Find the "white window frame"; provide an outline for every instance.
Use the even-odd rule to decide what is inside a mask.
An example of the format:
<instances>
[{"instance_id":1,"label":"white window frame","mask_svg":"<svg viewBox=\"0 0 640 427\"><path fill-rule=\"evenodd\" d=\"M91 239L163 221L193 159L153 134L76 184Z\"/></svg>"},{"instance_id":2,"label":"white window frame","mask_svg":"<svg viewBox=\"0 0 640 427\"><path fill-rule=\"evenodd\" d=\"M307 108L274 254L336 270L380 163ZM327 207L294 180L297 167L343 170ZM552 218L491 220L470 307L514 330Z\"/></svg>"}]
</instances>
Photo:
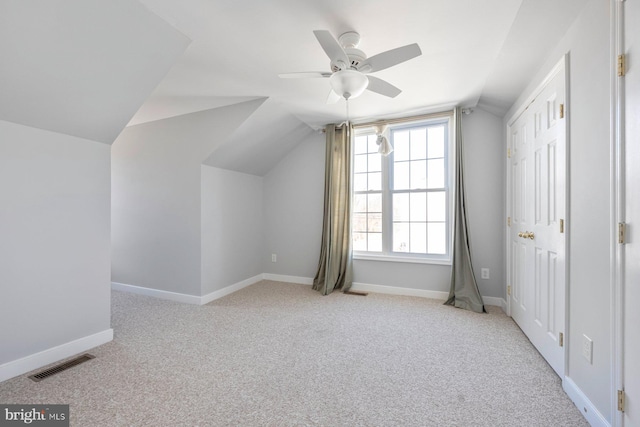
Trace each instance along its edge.
<instances>
[{"instance_id":1,"label":"white window frame","mask_svg":"<svg viewBox=\"0 0 640 427\"><path fill-rule=\"evenodd\" d=\"M447 199L446 242L446 254L425 254L392 252L393 229L392 206L394 153L382 158L382 201L383 207L382 238L383 252L353 251L353 258L357 260L366 260L445 265L452 265L452 242L454 221L455 173L454 125L452 112L414 120L410 119L388 125L387 135L393 145L391 138L392 131L427 125L446 124L445 165L445 191ZM356 126L354 137L375 134L373 127L365 125ZM435 189L418 190L398 190L398 192L424 191L429 192ZM352 150L352 168L356 150ZM356 192L352 189L351 194L352 200Z\"/></svg>"}]
</instances>

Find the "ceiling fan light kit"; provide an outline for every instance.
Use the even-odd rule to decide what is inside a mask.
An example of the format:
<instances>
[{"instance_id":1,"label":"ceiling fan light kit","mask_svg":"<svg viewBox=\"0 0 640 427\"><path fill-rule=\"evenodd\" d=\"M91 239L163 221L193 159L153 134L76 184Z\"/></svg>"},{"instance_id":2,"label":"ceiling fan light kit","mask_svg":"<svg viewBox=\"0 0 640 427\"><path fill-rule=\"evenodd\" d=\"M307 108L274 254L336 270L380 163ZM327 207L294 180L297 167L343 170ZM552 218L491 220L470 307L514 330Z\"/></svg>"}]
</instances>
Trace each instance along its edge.
<instances>
[{"instance_id":1,"label":"ceiling fan light kit","mask_svg":"<svg viewBox=\"0 0 640 427\"><path fill-rule=\"evenodd\" d=\"M369 83L367 76L357 71L349 69L343 70L334 73L330 78L330 83L333 91L345 99L352 99L361 95L367 87Z\"/></svg>"}]
</instances>

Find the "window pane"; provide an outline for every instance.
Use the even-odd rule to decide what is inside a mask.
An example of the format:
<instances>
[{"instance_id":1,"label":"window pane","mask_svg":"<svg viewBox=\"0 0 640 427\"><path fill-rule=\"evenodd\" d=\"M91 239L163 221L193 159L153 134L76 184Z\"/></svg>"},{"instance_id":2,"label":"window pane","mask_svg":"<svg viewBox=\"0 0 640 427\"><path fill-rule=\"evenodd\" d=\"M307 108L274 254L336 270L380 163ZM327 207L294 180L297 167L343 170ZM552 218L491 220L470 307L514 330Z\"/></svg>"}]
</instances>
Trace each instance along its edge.
<instances>
[{"instance_id":1,"label":"window pane","mask_svg":"<svg viewBox=\"0 0 640 427\"><path fill-rule=\"evenodd\" d=\"M437 254L446 254L446 228L445 223L428 223L428 253Z\"/></svg>"},{"instance_id":2,"label":"window pane","mask_svg":"<svg viewBox=\"0 0 640 427\"><path fill-rule=\"evenodd\" d=\"M409 221L409 193L401 193L399 194L393 194L393 221Z\"/></svg>"},{"instance_id":3,"label":"window pane","mask_svg":"<svg viewBox=\"0 0 640 427\"><path fill-rule=\"evenodd\" d=\"M369 135L368 138L368 147L367 149L369 153L377 153L378 149L378 145L376 144L377 136L375 135Z\"/></svg>"},{"instance_id":4,"label":"window pane","mask_svg":"<svg viewBox=\"0 0 640 427\"><path fill-rule=\"evenodd\" d=\"M446 219L446 195L444 191L442 192L432 192L428 193L427 198L427 205L428 211L427 216L427 220L431 222L434 221L440 221L444 222Z\"/></svg>"},{"instance_id":5,"label":"window pane","mask_svg":"<svg viewBox=\"0 0 640 427\"><path fill-rule=\"evenodd\" d=\"M374 173L369 173L368 176L368 190L371 191L380 191L382 188L382 177L380 172L376 172Z\"/></svg>"},{"instance_id":6,"label":"window pane","mask_svg":"<svg viewBox=\"0 0 640 427\"><path fill-rule=\"evenodd\" d=\"M411 161L411 174L411 184L410 189L423 189L427 188L427 177L426 170L427 166L425 160L421 160L417 161Z\"/></svg>"},{"instance_id":7,"label":"window pane","mask_svg":"<svg viewBox=\"0 0 640 427\"><path fill-rule=\"evenodd\" d=\"M364 154L362 155L356 155L354 159L354 173L368 172L367 171L367 156L369 155Z\"/></svg>"},{"instance_id":8,"label":"window pane","mask_svg":"<svg viewBox=\"0 0 640 427\"><path fill-rule=\"evenodd\" d=\"M394 163L394 190L400 190L409 189L409 162L403 162L399 163Z\"/></svg>"},{"instance_id":9,"label":"window pane","mask_svg":"<svg viewBox=\"0 0 640 427\"><path fill-rule=\"evenodd\" d=\"M353 187L354 191L367 191L367 175L366 173L364 174L354 174L354 178Z\"/></svg>"},{"instance_id":10,"label":"window pane","mask_svg":"<svg viewBox=\"0 0 640 427\"><path fill-rule=\"evenodd\" d=\"M410 223L410 253L426 253L427 246L426 237L426 223Z\"/></svg>"},{"instance_id":11,"label":"window pane","mask_svg":"<svg viewBox=\"0 0 640 427\"><path fill-rule=\"evenodd\" d=\"M428 127L428 157L431 158L444 157L444 126L440 126L436 127Z\"/></svg>"},{"instance_id":12,"label":"window pane","mask_svg":"<svg viewBox=\"0 0 640 427\"><path fill-rule=\"evenodd\" d=\"M393 228L393 252L409 252L409 223L394 223Z\"/></svg>"},{"instance_id":13,"label":"window pane","mask_svg":"<svg viewBox=\"0 0 640 427\"><path fill-rule=\"evenodd\" d=\"M366 251L367 249L367 234L365 233L353 233L353 250L358 251Z\"/></svg>"},{"instance_id":14,"label":"window pane","mask_svg":"<svg viewBox=\"0 0 640 427\"><path fill-rule=\"evenodd\" d=\"M393 132L393 139L392 144L394 148L394 161L400 161L409 160L409 131L399 131L397 132Z\"/></svg>"},{"instance_id":15,"label":"window pane","mask_svg":"<svg viewBox=\"0 0 640 427\"><path fill-rule=\"evenodd\" d=\"M382 156L378 153L373 153L375 154L368 154L368 171L370 172L381 171L381 160Z\"/></svg>"},{"instance_id":16,"label":"window pane","mask_svg":"<svg viewBox=\"0 0 640 427\"><path fill-rule=\"evenodd\" d=\"M352 223L353 231L357 233L358 232L366 232L367 230L367 217L366 213L355 213L354 215L353 213Z\"/></svg>"},{"instance_id":17,"label":"window pane","mask_svg":"<svg viewBox=\"0 0 640 427\"><path fill-rule=\"evenodd\" d=\"M371 214L372 213L368 214L368 226L367 231L370 232L376 232L381 233L382 231L382 214L380 213L375 213Z\"/></svg>"},{"instance_id":18,"label":"window pane","mask_svg":"<svg viewBox=\"0 0 640 427\"><path fill-rule=\"evenodd\" d=\"M382 234L380 233L369 233L368 238L368 249L369 251L378 252L382 252Z\"/></svg>"},{"instance_id":19,"label":"window pane","mask_svg":"<svg viewBox=\"0 0 640 427\"><path fill-rule=\"evenodd\" d=\"M444 159L439 159L435 160L428 160L428 188L444 188L445 179L444 172Z\"/></svg>"},{"instance_id":20,"label":"window pane","mask_svg":"<svg viewBox=\"0 0 640 427\"><path fill-rule=\"evenodd\" d=\"M411 193L410 196L410 221L413 222L417 221L426 222L427 218L426 199L426 193Z\"/></svg>"},{"instance_id":21,"label":"window pane","mask_svg":"<svg viewBox=\"0 0 640 427\"><path fill-rule=\"evenodd\" d=\"M365 194L355 194L353 200L353 212L366 212L367 210L367 195Z\"/></svg>"},{"instance_id":22,"label":"window pane","mask_svg":"<svg viewBox=\"0 0 640 427\"><path fill-rule=\"evenodd\" d=\"M369 194L368 197L368 211L371 212L382 212L382 195L380 194Z\"/></svg>"},{"instance_id":23,"label":"window pane","mask_svg":"<svg viewBox=\"0 0 640 427\"><path fill-rule=\"evenodd\" d=\"M354 153L357 154L362 154L367 152L367 136L357 136L355 139Z\"/></svg>"},{"instance_id":24,"label":"window pane","mask_svg":"<svg viewBox=\"0 0 640 427\"><path fill-rule=\"evenodd\" d=\"M427 147L426 146L426 129L424 128L419 129L411 130L410 137L410 156L412 160L419 159L425 159Z\"/></svg>"}]
</instances>

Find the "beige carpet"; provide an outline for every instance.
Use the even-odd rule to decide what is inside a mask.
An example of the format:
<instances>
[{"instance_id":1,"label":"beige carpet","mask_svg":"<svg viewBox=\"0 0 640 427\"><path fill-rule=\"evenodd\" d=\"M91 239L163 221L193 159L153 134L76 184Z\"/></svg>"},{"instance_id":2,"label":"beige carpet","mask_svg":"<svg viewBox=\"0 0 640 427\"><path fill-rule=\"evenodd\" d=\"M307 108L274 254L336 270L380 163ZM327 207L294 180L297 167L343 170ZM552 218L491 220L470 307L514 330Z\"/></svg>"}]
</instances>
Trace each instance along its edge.
<instances>
[{"instance_id":1,"label":"beige carpet","mask_svg":"<svg viewBox=\"0 0 640 427\"><path fill-rule=\"evenodd\" d=\"M308 286L269 282L262 282L201 307L117 292L112 293L114 341L91 351L97 358L35 384L25 375L0 383L0 403L70 403L72 426L585 426L589 425L562 390L560 380L510 319L493 306L486 315L456 309L429 299L370 294L366 298L335 293L325 298Z\"/></svg>"}]
</instances>

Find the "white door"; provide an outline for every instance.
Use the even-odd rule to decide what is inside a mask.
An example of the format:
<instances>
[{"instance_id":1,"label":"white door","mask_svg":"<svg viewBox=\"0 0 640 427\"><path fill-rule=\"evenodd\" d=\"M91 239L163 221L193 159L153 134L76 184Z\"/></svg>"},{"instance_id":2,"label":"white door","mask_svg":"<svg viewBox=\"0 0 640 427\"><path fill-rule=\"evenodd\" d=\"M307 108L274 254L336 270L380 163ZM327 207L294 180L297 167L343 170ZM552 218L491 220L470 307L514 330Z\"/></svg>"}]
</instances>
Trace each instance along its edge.
<instances>
[{"instance_id":1,"label":"white door","mask_svg":"<svg viewBox=\"0 0 640 427\"><path fill-rule=\"evenodd\" d=\"M626 206L624 217L627 224L627 242L623 247L625 260L623 293L624 297L623 382L626 398L624 416L624 427L640 426L640 309L638 305L640 301L640 65L637 61L640 56L640 27L636 25L625 25L625 46L629 49L626 53L629 60L625 81L625 178L625 194ZM638 1L625 2L625 22L636 23L640 22L640 5Z\"/></svg>"},{"instance_id":2,"label":"white door","mask_svg":"<svg viewBox=\"0 0 640 427\"><path fill-rule=\"evenodd\" d=\"M565 98L565 79L564 66L555 68L553 75L540 90L534 100L510 127L511 144L510 179L511 224L509 233L511 293L510 298L511 315L531 341L560 377L564 376L565 290L565 218L566 136L564 112Z\"/></svg>"}]
</instances>

